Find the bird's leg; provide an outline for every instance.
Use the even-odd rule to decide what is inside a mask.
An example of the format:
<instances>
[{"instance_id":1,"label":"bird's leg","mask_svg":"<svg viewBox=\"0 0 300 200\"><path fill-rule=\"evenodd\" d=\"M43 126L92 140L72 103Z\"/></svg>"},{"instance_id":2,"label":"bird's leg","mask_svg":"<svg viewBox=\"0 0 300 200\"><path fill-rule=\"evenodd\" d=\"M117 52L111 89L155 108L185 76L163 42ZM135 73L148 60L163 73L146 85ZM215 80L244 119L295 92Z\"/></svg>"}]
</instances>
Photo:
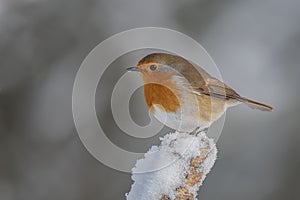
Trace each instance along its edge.
<instances>
[{"instance_id":1,"label":"bird's leg","mask_svg":"<svg viewBox=\"0 0 300 200\"><path fill-rule=\"evenodd\" d=\"M188 134L196 136L198 133L198 129L199 131L200 127L196 127L193 131Z\"/></svg>"},{"instance_id":2,"label":"bird's leg","mask_svg":"<svg viewBox=\"0 0 300 200\"><path fill-rule=\"evenodd\" d=\"M208 132L209 127L208 129L208 127L201 130L200 131L200 127L195 128L192 132L191 132L188 134L196 136L201 132L205 132L206 135Z\"/></svg>"}]
</instances>

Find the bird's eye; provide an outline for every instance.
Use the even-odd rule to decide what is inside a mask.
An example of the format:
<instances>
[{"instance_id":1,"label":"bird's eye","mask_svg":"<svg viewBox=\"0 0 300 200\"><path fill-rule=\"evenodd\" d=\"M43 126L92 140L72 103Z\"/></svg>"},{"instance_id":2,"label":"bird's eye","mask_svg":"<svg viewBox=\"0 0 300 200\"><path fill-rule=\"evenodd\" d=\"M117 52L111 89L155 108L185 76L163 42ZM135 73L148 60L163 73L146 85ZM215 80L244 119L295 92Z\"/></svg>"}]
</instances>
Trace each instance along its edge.
<instances>
[{"instance_id":1,"label":"bird's eye","mask_svg":"<svg viewBox=\"0 0 300 200\"><path fill-rule=\"evenodd\" d=\"M156 70L157 66L155 65L151 65L150 68L152 71Z\"/></svg>"}]
</instances>

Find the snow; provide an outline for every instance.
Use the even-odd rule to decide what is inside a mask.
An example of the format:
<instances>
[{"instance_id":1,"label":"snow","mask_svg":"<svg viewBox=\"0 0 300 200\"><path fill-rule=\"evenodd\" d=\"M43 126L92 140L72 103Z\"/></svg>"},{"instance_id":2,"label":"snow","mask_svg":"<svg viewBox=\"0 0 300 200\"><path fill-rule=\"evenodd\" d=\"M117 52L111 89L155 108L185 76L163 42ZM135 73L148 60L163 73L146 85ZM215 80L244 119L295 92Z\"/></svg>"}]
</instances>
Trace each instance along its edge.
<instances>
[{"instance_id":1,"label":"snow","mask_svg":"<svg viewBox=\"0 0 300 200\"><path fill-rule=\"evenodd\" d=\"M188 133L174 132L175 133L170 133L161 138L161 142L160 146L152 146L145 155L145 158L137 161L136 165L132 170L132 179L134 182L129 193L126 194L127 200L159 200L164 195L168 196L171 200L175 199L178 194L177 188L182 187L187 188L189 192L193 194L193 198L197 196L197 192L205 177L212 167L216 159L217 150L213 141L206 136L204 132L200 132L196 135L192 135ZM200 182L192 186L186 183L186 176L191 168L191 160L196 157L203 155L204 151L208 152L197 170L203 173L202 177Z\"/></svg>"}]
</instances>

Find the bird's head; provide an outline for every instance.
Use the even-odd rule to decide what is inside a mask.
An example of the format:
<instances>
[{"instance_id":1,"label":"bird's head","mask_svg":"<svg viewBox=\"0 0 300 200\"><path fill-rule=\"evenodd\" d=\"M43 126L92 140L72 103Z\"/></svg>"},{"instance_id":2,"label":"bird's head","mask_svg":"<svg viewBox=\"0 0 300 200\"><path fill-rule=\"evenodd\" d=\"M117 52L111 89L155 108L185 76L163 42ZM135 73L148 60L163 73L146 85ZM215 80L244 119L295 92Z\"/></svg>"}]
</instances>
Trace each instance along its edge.
<instances>
[{"instance_id":1,"label":"bird's head","mask_svg":"<svg viewBox=\"0 0 300 200\"><path fill-rule=\"evenodd\" d=\"M145 83L154 82L158 82L160 83L166 80L169 80L174 75L179 75L184 68L186 68L186 66L190 64L188 61L178 56L162 53L154 53L146 56L140 60L136 66L132 66L127 68L128 71L132 71L139 72L142 76L144 80Z\"/></svg>"}]
</instances>

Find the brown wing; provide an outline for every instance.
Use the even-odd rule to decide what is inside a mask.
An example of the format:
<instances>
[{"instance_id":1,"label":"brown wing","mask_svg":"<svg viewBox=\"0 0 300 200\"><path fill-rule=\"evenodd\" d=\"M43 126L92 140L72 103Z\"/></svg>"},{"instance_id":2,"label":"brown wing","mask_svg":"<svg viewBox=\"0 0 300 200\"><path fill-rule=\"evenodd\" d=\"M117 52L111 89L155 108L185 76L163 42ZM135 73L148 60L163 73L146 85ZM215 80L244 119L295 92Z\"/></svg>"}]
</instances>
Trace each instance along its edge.
<instances>
[{"instance_id":1,"label":"brown wing","mask_svg":"<svg viewBox=\"0 0 300 200\"><path fill-rule=\"evenodd\" d=\"M174 62L172 60L172 67L182 74L188 81L189 85L192 89L192 92L198 95L205 95L213 97L220 99L224 99L228 105L234 105L239 102L242 102L254 109L258 109L264 111L272 111L273 108L271 106L255 101L246 98L241 96L230 87L219 80L213 77L209 74L203 69L199 66L178 56L173 56Z\"/></svg>"},{"instance_id":2,"label":"brown wing","mask_svg":"<svg viewBox=\"0 0 300 200\"><path fill-rule=\"evenodd\" d=\"M194 93L203 94L211 96L218 98L229 100L230 99L234 99L238 100L240 97L241 99L240 95L227 85L222 82L219 80L213 77L207 72L199 66L191 62L189 63L191 64L185 66L184 70L180 69L183 76L185 76L192 88Z\"/></svg>"},{"instance_id":3,"label":"brown wing","mask_svg":"<svg viewBox=\"0 0 300 200\"><path fill-rule=\"evenodd\" d=\"M198 85L196 81L191 82L193 93L200 94L198 95L202 94L225 100L234 104L236 104L233 102L242 102L249 106L250 108L257 109L264 111L272 111L273 109L271 106L252 100L241 96L234 90L230 87L224 83L217 79L209 75L206 71L194 64L193 65L198 68L199 75L201 76L201 81L197 82L199 83Z\"/></svg>"},{"instance_id":4,"label":"brown wing","mask_svg":"<svg viewBox=\"0 0 300 200\"><path fill-rule=\"evenodd\" d=\"M241 96L231 88L227 85L215 78L211 77L210 79L206 80L206 84L201 86L197 88L193 88L193 89L201 94L203 94L227 100L240 100Z\"/></svg>"}]
</instances>

